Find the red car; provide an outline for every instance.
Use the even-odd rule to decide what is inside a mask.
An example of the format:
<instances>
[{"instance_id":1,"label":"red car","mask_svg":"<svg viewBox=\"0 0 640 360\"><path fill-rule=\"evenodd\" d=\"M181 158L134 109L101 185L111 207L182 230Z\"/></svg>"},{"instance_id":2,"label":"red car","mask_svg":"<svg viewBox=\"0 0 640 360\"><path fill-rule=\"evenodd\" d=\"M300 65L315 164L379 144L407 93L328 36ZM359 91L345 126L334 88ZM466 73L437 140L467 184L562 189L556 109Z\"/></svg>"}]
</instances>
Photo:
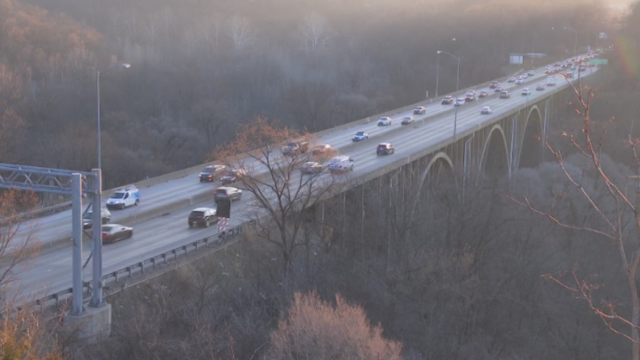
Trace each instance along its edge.
<instances>
[{"instance_id":1,"label":"red car","mask_svg":"<svg viewBox=\"0 0 640 360\"><path fill-rule=\"evenodd\" d=\"M426 112L426 108L423 106L419 106L414 109L413 114L425 114Z\"/></svg>"}]
</instances>

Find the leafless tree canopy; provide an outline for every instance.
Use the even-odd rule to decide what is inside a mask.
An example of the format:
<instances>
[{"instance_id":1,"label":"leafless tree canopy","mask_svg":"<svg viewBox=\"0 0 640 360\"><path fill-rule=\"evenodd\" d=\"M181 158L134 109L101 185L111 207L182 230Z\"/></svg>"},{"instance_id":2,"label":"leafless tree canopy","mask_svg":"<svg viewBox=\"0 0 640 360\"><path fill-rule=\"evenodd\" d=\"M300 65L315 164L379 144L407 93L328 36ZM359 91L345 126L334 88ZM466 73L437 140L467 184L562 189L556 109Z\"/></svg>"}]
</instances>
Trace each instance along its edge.
<instances>
[{"instance_id":1,"label":"leafless tree canopy","mask_svg":"<svg viewBox=\"0 0 640 360\"><path fill-rule=\"evenodd\" d=\"M341 296L337 295L335 308L330 304L323 302L315 293L307 294L296 293L285 318L281 319L276 330L270 334L271 348L265 358L275 360L292 360L302 358L323 360L338 359L379 359L401 360L401 344L383 338L381 327L372 327L369 323L362 307L349 305Z\"/></svg>"}]
</instances>

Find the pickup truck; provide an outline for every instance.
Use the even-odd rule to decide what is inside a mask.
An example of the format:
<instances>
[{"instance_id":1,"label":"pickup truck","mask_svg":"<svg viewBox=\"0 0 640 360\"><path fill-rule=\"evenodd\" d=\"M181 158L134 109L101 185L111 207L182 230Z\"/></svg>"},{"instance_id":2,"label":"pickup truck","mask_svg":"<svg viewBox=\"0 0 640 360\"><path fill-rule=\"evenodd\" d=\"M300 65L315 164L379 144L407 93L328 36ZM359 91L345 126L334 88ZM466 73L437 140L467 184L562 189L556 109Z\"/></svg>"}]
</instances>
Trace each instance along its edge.
<instances>
[{"instance_id":1,"label":"pickup truck","mask_svg":"<svg viewBox=\"0 0 640 360\"><path fill-rule=\"evenodd\" d=\"M293 155L305 153L308 151L309 146L309 142L307 141L292 141L288 143L282 148L282 151L283 155Z\"/></svg>"}]
</instances>

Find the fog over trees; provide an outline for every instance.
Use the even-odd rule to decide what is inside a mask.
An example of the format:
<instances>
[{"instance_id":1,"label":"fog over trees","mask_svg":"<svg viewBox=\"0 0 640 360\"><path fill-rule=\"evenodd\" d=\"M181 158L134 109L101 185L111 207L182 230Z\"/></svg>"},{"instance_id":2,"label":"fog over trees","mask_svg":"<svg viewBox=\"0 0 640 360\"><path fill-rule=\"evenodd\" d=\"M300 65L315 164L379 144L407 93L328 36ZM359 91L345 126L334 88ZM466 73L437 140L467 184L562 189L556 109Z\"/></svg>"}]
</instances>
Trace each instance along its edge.
<instances>
[{"instance_id":1,"label":"fog over trees","mask_svg":"<svg viewBox=\"0 0 640 360\"><path fill-rule=\"evenodd\" d=\"M233 139L237 126L259 116L282 120L285 124L313 132L421 100L427 91L435 95L436 50L446 50L462 57L461 87L507 74L508 52L541 52L561 56L573 43L573 33L550 29L568 25L580 31L579 47L595 43L595 34L613 26L603 3L595 0L529 1L326 1L304 2L281 0L257 1L77 1L1 0L0 5L0 61L2 81L0 109L3 116L3 135L2 157L10 162L84 170L97 166L95 71L118 62L130 62L133 67L103 74L101 84L104 185L108 188L201 163L216 146ZM441 58L439 94L455 89L455 63Z\"/></svg>"},{"instance_id":2,"label":"fog over trees","mask_svg":"<svg viewBox=\"0 0 640 360\"><path fill-rule=\"evenodd\" d=\"M609 66L601 69L590 111L590 130L598 141L597 160L607 179L570 143L584 144L585 124L576 101L559 110L549 133L549 145L562 152L563 169L549 151L543 164L514 172L513 178L481 182L462 203L446 180L427 188L416 204L382 201L394 197L397 189L384 187L374 196L361 199L365 214L353 212L353 202L326 201L322 220L303 225L297 243L286 254L262 233L246 232L236 245L108 297L113 307L112 334L105 340L88 347L65 330L41 328L39 313L25 312L25 331L10 323L0 329L0 341L14 338L33 345L33 358L113 359L295 359L304 356L321 359L469 359L480 360L547 359L637 359L633 328L619 319L634 319L633 286L619 248L624 244L630 264L639 255L634 212L626 209L617 228L625 239L606 242L599 233L558 226L545 215L579 228L607 229L607 219L620 211L607 181L636 197L638 162L632 153L640 137L640 124L636 124L640 77L625 66L624 59L611 53ZM518 70L507 66L508 52L544 52L552 59L572 53L574 33L550 29L570 26L580 32L578 47L594 46L596 34L603 31L626 38L630 53L640 54L640 4L626 18L612 18L603 2L579 0L542 1L327 1L307 2L283 0L229 1L156 1L0 0L0 161L84 170L97 166L95 71L119 62L131 62L131 68L108 72L102 78L103 163L106 188L201 163L221 144L234 144L236 131L260 117L279 120L296 134L323 129L420 100L435 91L436 50L445 50L461 56L461 87L471 85ZM440 95L454 90L455 64L440 58ZM574 291L582 280L587 292ZM580 177L577 187L567 175ZM407 198L418 197L409 186Z\"/></svg>"}]
</instances>

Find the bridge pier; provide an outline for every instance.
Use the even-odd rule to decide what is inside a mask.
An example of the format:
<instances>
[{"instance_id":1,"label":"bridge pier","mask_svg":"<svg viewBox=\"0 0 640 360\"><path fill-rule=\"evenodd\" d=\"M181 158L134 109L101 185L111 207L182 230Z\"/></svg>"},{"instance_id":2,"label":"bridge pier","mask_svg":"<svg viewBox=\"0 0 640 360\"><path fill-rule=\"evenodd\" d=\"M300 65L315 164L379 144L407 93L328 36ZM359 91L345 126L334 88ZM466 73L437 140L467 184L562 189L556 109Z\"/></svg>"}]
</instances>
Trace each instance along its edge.
<instances>
[{"instance_id":1,"label":"bridge pier","mask_svg":"<svg viewBox=\"0 0 640 360\"><path fill-rule=\"evenodd\" d=\"M105 303L100 307L85 307L84 314L76 315L70 313L65 316L65 324L73 330L78 330L78 337L87 341L90 343L95 343L101 340L109 337L111 331L112 313L111 304Z\"/></svg>"}]
</instances>

